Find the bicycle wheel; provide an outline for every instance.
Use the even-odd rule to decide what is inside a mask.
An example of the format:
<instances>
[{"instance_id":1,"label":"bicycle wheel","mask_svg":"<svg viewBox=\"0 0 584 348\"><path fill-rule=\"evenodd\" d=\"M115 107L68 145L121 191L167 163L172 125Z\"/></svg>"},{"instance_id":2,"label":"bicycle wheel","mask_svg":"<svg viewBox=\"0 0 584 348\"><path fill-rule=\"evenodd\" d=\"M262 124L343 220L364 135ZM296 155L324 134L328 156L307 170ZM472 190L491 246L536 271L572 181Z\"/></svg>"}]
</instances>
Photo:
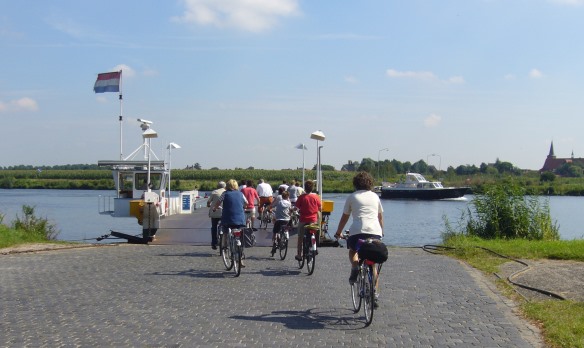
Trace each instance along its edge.
<instances>
[{"instance_id":1,"label":"bicycle wheel","mask_svg":"<svg viewBox=\"0 0 584 348\"><path fill-rule=\"evenodd\" d=\"M262 227L265 231L267 229L269 218L269 213L267 209L268 208L264 208L263 212L262 212L260 224L260 230Z\"/></svg>"},{"instance_id":2,"label":"bicycle wheel","mask_svg":"<svg viewBox=\"0 0 584 348\"><path fill-rule=\"evenodd\" d=\"M315 267L315 259L316 255L315 251L310 248L308 251L307 255L307 259L306 264L307 262L307 267L308 275L312 275L314 271Z\"/></svg>"},{"instance_id":3,"label":"bicycle wheel","mask_svg":"<svg viewBox=\"0 0 584 348\"><path fill-rule=\"evenodd\" d=\"M363 296L364 304L363 304L366 323L366 327L370 325L373 319L374 306L373 301L374 303L374 278L373 272L371 266L365 266L365 275L363 278Z\"/></svg>"},{"instance_id":4,"label":"bicycle wheel","mask_svg":"<svg viewBox=\"0 0 584 348\"><path fill-rule=\"evenodd\" d=\"M239 276L241 272L241 265L242 259L241 261L242 255L242 250L241 246L236 245L236 243L234 239L233 242L233 263L235 275L235 278Z\"/></svg>"},{"instance_id":5,"label":"bicycle wheel","mask_svg":"<svg viewBox=\"0 0 584 348\"><path fill-rule=\"evenodd\" d=\"M233 260L230 245L228 236L224 233L222 233L220 239L220 251L224 265L225 265L226 270L231 270L233 266Z\"/></svg>"},{"instance_id":6,"label":"bicycle wheel","mask_svg":"<svg viewBox=\"0 0 584 348\"><path fill-rule=\"evenodd\" d=\"M281 233L281 234L278 247L281 260L283 260L286 258L288 249L288 240L285 236L284 233Z\"/></svg>"},{"instance_id":7,"label":"bicycle wheel","mask_svg":"<svg viewBox=\"0 0 584 348\"><path fill-rule=\"evenodd\" d=\"M360 273L357 279L351 286L351 293L353 308L355 313L356 313L360 310L361 306L362 299L361 292L362 288L361 287L362 282L361 279L362 277Z\"/></svg>"},{"instance_id":8,"label":"bicycle wheel","mask_svg":"<svg viewBox=\"0 0 584 348\"><path fill-rule=\"evenodd\" d=\"M306 240L304 240L303 243L302 251L301 260L298 261L298 265L299 269L302 269L304 265L307 253L306 246Z\"/></svg>"},{"instance_id":9,"label":"bicycle wheel","mask_svg":"<svg viewBox=\"0 0 584 348\"><path fill-rule=\"evenodd\" d=\"M293 214L291 217L291 223L292 227L296 228L298 226L299 220L299 216L297 214Z\"/></svg>"}]
</instances>

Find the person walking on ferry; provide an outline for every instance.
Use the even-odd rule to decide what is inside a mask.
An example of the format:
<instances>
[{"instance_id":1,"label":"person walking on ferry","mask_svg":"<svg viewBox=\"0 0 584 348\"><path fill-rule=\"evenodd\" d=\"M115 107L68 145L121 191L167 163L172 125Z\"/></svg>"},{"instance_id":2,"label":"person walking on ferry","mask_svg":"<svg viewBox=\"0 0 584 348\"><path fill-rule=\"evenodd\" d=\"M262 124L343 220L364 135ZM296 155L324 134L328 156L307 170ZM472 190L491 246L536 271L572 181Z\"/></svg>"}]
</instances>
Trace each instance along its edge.
<instances>
[{"instance_id":1,"label":"person walking on ferry","mask_svg":"<svg viewBox=\"0 0 584 348\"><path fill-rule=\"evenodd\" d=\"M216 250L218 241L217 238L218 233L217 229L220 221L222 212L219 205L219 210L213 211L214 204L219 201L220 197L225 190L226 183L224 181L220 181L217 185L217 189L211 192L211 194L207 202L207 207L209 207L209 216L211 219L212 226L211 227L211 245L212 249Z\"/></svg>"}]
</instances>

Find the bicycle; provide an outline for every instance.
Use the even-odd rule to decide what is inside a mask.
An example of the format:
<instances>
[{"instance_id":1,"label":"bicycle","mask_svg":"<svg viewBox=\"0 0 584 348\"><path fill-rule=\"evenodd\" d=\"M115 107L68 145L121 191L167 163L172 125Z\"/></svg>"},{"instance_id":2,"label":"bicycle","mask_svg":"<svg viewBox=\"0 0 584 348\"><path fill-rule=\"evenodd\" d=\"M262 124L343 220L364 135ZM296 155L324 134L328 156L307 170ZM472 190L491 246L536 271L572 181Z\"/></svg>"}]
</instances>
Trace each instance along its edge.
<instances>
[{"instance_id":1,"label":"bicycle","mask_svg":"<svg viewBox=\"0 0 584 348\"><path fill-rule=\"evenodd\" d=\"M377 306L376 299L376 285L381 269L382 264L363 258L359 257L359 271L357 279L351 286L351 296L354 312L358 313L362 304L365 317L366 326L368 326L372 323L374 310ZM347 239L349 235L348 230L341 238ZM367 241L362 241L363 243Z\"/></svg>"},{"instance_id":2,"label":"bicycle","mask_svg":"<svg viewBox=\"0 0 584 348\"><path fill-rule=\"evenodd\" d=\"M315 267L315 258L317 254L317 238L316 236L319 231L319 228L317 224L309 224L304 226L304 233L302 245L302 255L301 260L298 260L298 265L299 269L303 269L305 262L307 267L308 275L312 275L314 271Z\"/></svg>"},{"instance_id":3,"label":"bicycle","mask_svg":"<svg viewBox=\"0 0 584 348\"><path fill-rule=\"evenodd\" d=\"M280 231L276 233L274 242L272 250L272 257L274 256L275 250L279 250L280 259L283 260L285 259L288 251L289 233L290 228L289 224L286 224L281 227Z\"/></svg>"},{"instance_id":4,"label":"bicycle","mask_svg":"<svg viewBox=\"0 0 584 348\"><path fill-rule=\"evenodd\" d=\"M293 228L295 228L298 226L299 222L299 213L297 210L293 209L291 213L291 216L290 223Z\"/></svg>"},{"instance_id":5,"label":"bicycle","mask_svg":"<svg viewBox=\"0 0 584 348\"><path fill-rule=\"evenodd\" d=\"M255 211L252 209L246 209L244 210L245 214L246 222L246 227L248 228L252 228L252 213Z\"/></svg>"},{"instance_id":6,"label":"bicycle","mask_svg":"<svg viewBox=\"0 0 584 348\"><path fill-rule=\"evenodd\" d=\"M225 268L229 271L233 268L235 273L235 277L239 276L241 272L243 252L243 245L242 241L243 235L243 229L240 227L233 227L228 228L227 237L221 229L220 240L220 251Z\"/></svg>"},{"instance_id":7,"label":"bicycle","mask_svg":"<svg viewBox=\"0 0 584 348\"><path fill-rule=\"evenodd\" d=\"M272 212L268 209L270 205L268 204L264 204L263 207L262 212L260 215L260 229L267 229L268 223L272 222Z\"/></svg>"}]
</instances>

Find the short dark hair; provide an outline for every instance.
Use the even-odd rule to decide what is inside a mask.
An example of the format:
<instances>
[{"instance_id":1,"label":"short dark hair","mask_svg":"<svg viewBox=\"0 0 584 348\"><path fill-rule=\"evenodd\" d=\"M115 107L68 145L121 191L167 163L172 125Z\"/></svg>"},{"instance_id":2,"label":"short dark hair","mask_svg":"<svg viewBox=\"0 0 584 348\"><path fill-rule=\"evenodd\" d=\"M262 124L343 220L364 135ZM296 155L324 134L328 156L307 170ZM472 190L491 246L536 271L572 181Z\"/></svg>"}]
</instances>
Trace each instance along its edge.
<instances>
[{"instance_id":1,"label":"short dark hair","mask_svg":"<svg viewBox=\"0 0 584 348\"><path fill-rule=\"evenodd\" d=\"M367 172L362 171L355 175L353 179L353 185L356 190L371 190L373 186L373 177Z\"/></svg>"},{"instance_id":2,"label":"short dark hair","mask_svg":"<svg viewBox=\"0 0 584 348\"><path fill-rule=\"evenodd\" d=\"M314 182L311 180L306 180L304 184L304 188L307 193L311 193L313 190L314 186Z\"/></svg>"},{"instance_id":3,"label":"short dark hair","mask_svg":"<svg viewBox=\"0 0 584 348\"><path fill-rule=\"evenodd\" d=\"M251 180L247 180L246 182L246 186L251 187L253 186L253 181Z\"/></svg>"}]
</instances>

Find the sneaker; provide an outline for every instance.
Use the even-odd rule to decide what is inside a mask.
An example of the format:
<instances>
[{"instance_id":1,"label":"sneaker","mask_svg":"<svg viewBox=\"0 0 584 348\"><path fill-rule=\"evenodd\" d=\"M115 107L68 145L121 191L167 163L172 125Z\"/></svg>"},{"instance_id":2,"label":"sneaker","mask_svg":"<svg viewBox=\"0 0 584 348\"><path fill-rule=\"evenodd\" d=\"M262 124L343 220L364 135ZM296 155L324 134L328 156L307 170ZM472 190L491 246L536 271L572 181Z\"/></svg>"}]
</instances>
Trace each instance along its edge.
<instances>
[{"instance_id":1,"label":"sneaker","mask_svg":"<svg viewBox=\"0 0 584 348\"><path fill-rule=\"evenodd\" d=\"M217 246L216 245L212 245L212 249L215 250L217 250Z\"/></svg>"},{"instance_id":2,"label":"sneaker","mask_svg":"<svg viewBox=\"0 0 584 348\"><path fill-rule=\"evenodd\" d=\"M359 269L351 269L351 273L350 275L349 282L352 286L357 280L357 278L359 274Z\"/></svg>"},{"instance_id":3,"label":"sneaker","mask_svg":"<svg viewBox=\"0 0 584 348\"><path fill-rule=\"evenodd\" d=\"M302 257L298 255L296 255L295 258L295 260L300 261L302 261Z\"/></svg>"},{"instance_id":4,"label":"sneaker","mask_svg":"<svg viewBox=\"0 0 584 348\"><path fill-rule=\"evenodd\" d=\"M376 297L373 302L373 308L377 309L379 307L378 300Z\"/></svg>"}]
</instances>

